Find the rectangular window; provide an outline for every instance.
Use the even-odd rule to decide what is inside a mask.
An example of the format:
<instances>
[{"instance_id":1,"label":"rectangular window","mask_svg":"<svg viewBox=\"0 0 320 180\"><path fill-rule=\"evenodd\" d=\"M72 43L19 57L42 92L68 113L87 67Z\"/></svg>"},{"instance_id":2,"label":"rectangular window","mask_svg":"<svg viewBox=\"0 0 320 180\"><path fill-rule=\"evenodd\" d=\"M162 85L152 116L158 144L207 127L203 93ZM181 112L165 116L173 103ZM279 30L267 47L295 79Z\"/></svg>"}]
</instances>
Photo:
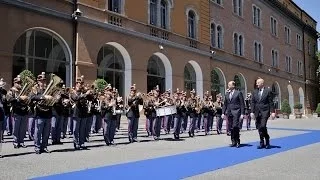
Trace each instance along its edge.
<instances>
[{"instance_id":1,"label":"rectangular window","mask_svg":"<svg viewBox=\"0 0 320 180\"><path fill-rule=\"evenodd\" d=\"M156 25L157 23L157 0L150 0L150 24L152 25Z\"/></svg>"},{"instance_id":2,"label":"rectangular window","mask_svg":"<svg viewBox=\"0 0 320 180\"><path fill-rule=\"evenodd\" d=\"M261 43L254 42L254 60L261 63L262 61L262 47Z\"/></svg>"},{"instance_id":3,"label":"rectangular window","mask_svg":"<svg viewBox=\"0 0 320 180\"><path fill-rule=\"evenodd\" d=\"M117 13L121 13L121 5L120 7L121 3L121 0L109 0L109 5L108 3L109 9L109 11L112 11Z\"/></svg>"},{"instance_id":4,"label":"rectangular window","mask_svg":"<svg viewBox=\"0 0 320 180\"><path fill-rule=\"evenodd\" d=\"M285 31L286 43L289 44L290 44L290 41L291 31L289 27L285 26Z\"/></svg>"},{"instance_id":5,"label":"rectangular window","mask_svg":"<svg viewBox=\"0 0 320 180\"><path fill-rule=\"evenodd\" d=\"M308 55L311 55L311 44L309 40L307 41L308 51Z\"/></svg>"}]
</instances>

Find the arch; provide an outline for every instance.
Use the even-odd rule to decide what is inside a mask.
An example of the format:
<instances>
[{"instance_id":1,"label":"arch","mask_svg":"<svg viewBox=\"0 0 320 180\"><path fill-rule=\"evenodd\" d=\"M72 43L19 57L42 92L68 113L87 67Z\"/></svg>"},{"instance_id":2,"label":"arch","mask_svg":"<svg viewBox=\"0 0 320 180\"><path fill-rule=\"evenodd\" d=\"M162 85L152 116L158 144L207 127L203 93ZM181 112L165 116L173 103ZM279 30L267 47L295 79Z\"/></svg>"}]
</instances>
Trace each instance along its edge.
<instances>
[{"instance_id":1,"label":"arch","mask_svg":"<svg viewBox=\"0 0 320 180\"><path fill-rule=\"evenodd\" d=\"M187 20L186 18L187 24L186 22L187 28L186 26L187 34L188 38L189 36L189 25L190 27L189 20L189 14L191 11L194 15L195 20L194 25L194 35L195 35L194 39L198 39L198 33L199 19L199 15L197 11L196 12L196 7L192 6L188 6L186 9L186 16ZM192 38L191 36L190 38Z\"/></svg>"},{"instance_id":2,"label":"arch","mask_svg":"<svg viewBox=\"0 0 320 180\"><path fill-rule=\"evenodd\" d=\"M294 95L292 86L290 84L287 86L289 97L289 104L291 108L292 114L294 111L293 112L294 102Z\"/></svg>"},{"instance_id":3,"label":"arch","mask_svg":"<svg viewBox=\"0 0 320 180\"><path fill-rule=\"evenodd\" d=\"M127 50L120 44L116 42L109 42L105 44L108 45L112 46L118 50L122 56L123 57L124 67L124 96L127 96L129 94L130 88L132 84L132 65L131 58Z\"/></svg>"},{"instance_id":4,"label":"arch","mask_svg":"<svg viewBox=\"0 0 320 180\"><path fill-rule=\"evenodd\" d=\"M73 85L73 74L72 57L72 53L70 48L68 44L61 35L54 31L50 29L43 27L34 27L26 29L23 33L21 33L19 37L15 43L13 51L14 53L17 42L25 33L26 35L26 49L29 48L30 45L30 37L33 31L39 31L52 36L58 43L61 47L65 57L64 57L66 73L65 78L65 82L66 86L68 86L72 87ZM49 56L49 57L53 55L53 51L57 52L58 49L55 46L50 53ZM26 54L29 52L24 52L26 53L25 56L26 59L29 59L29 54ZM61 57L59 53L56 57ZM28 50L25 51L29 51L29 49Z\"/></svg>"},{"instance_id":5,"label":"arch","mask_svg":"<svg viewBox=\"0 0 320 180\"><path fill-rule=\"evenodd\" d=\"M195 71L196 75L196 92L198 96L199 94L200 98L203 98L203 75L202 70L200 66L196 61L192 60L191 60L187 63L191 64L191 65Z\"/></svg>"},{"instance_id":6,"label":"arch","mask_svg":"<svg viewBox=\"0 0 320 180\"><path fill-rule=\"evenodd\" d=\"M301 86L299 89L299 103L302 104L302 112L306 113L305 112L305 100L304 91Z\"/></svg>"},{"instance_id":7,"label":"arch","mask_svg":"<svg viewBox=\"0 0 320 180\"><path fill-rule=\"evenodd\" d=\"M159 57L159 58L162 62L164 66L165 70L165 88L168 89L172 90L172 67L170 61L163 53L157 52L153 54L158 57Z\"/></svg>"},{"instance_id":8,"label":"arch","mask_svg":"<svg viewBox=\"0 0 320 180\"><path fill-rule=\"evenodd\" d=\"M244 97L246 96L247 92L247 85L246 80L243 74L241 73L239 73L235 75L234 80L236 82L236 86L237 86L237 83L240 83L240 87L236 87L236 88L238 88L242 93ZM236 79L238 78L239 80ZM238 80L239 82L237 82Z\"/></svg>"},{"instance_id":9,"label":"arch","mask_svg":"<svg viewBox=\"0 0 320 180\"><path fill-rule=\"evenodd\" d=\"M219 81L220 81L219 85L221 86L219 90L219 94L220 92L223 97L225 94L226 84L226 80L225 76L223 72L220 68L216 67L211 71L215 71L219 77ZM212 85L213 86L215 84L212 84L211 88L212 91L213 89ZM212 77L211 78L211 83L213 83ZM222 86L223 84L223 88Z\"/></svg>"},{"instance_id":10,"label":"arch","mask_svg":"<svg viewBox=\"0 0 320 180\"><path fill-rule=\"evenodd\" d=\"M276 109L280 109L281 107L281 91L279 83L276 80L272 85L272 91L274 96L273 99L275 106Z\"/></svg>"}]
</instances>

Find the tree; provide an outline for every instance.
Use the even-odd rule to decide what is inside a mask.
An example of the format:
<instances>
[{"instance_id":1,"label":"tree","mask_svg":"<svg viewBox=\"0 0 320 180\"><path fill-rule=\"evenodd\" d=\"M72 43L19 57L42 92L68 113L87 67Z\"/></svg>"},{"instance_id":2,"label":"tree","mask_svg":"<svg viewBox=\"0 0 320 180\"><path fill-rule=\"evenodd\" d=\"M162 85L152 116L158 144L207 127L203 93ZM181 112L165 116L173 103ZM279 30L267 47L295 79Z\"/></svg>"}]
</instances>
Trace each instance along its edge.
<instances>
[{"instance_id":1,"label":"tree","mask_svg":"<svg viewBox=\"0 0 320 180\"><path fill-rule=\"evenodd\" d=\"M22 82L22 87L27 81L26 77L27 78L28 77L35 81L36 78L35 77L32 72L28 70L25 70L23 71L19 74Z\"/></svg>"}]
</instances>

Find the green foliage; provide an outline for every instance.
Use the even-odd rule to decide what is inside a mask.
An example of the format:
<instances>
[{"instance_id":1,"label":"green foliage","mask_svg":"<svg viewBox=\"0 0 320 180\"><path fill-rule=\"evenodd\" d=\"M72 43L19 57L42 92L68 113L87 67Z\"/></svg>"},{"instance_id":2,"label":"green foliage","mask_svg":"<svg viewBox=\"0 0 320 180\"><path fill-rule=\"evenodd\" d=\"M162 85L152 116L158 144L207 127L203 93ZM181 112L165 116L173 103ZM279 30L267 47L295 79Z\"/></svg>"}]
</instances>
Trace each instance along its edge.
<instances>
[{"instance_id":1,"label":"green foliage","mask_svg":"<svg viewBox=\"0 0 320 180\"><path fill-rule=\"evenodd\" d=\"M28 77L32 79L33 80L35 80L36 79L32 72L28 70L25 70L23 71L19 74L22 82L22 86L27 82L26 77Z\"/></svg>"},{"instance_id":2,"label":"green foliage","mask_svg":"<svg viewBox=\"0 0 320 180\"><path fill-rule=\"evenodd\" d=\"M285 99L282 103L281 106L281 112L285 114L291 114L291 108L288 102L289 101Z\"/></svg>"},{"instance_id":3,"label":"green foliage","mask_svg":"<svg viewBox=\"0 0 320 180\"><path fill-rule=\"evenodd\" d=\"M320 103L318 103L316 111L317 114L320 114Z\"/></svg>"},{"instance_id":4,"label":"green foliage","mask_svg":"<svg viewBox=\"0 0 320 180\"><path fill-rule=\"evenodd\" d=\"M98 91L103 91L106 86L107 86L107 82L103 79L96 79L94 83L95 87L95 89L96 87Z\"/></svg>"},{"instance_id":5,"label":"green foliage","mask_svg":"<svg viewBox=\"0 0 320 180\"><path fill-rule=\"evenodd\" d=\"M294 106L294 109L302 109L302 104L298 103L297 102Z\"/></svg>"}]
</instances>

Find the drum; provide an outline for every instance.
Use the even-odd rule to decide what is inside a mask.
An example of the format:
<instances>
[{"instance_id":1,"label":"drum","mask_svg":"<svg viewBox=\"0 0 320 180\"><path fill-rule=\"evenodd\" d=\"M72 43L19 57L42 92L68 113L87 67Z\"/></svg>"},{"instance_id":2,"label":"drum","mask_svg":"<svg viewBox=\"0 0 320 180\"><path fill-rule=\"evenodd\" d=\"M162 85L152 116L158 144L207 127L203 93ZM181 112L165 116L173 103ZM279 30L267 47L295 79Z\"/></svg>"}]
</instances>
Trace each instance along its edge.
<instances>
[{"instance_id":1,"label":"drum","mask_svg":"<svg viewBox=\"0 0 320 180\"><path fill-rule=\"evenodd\" d=\"M157 108L156 111L156 115L158 116L162 116L171 115L176 113L176 106L168 106L166 107Z\"/></svg>"}]
</instances>

